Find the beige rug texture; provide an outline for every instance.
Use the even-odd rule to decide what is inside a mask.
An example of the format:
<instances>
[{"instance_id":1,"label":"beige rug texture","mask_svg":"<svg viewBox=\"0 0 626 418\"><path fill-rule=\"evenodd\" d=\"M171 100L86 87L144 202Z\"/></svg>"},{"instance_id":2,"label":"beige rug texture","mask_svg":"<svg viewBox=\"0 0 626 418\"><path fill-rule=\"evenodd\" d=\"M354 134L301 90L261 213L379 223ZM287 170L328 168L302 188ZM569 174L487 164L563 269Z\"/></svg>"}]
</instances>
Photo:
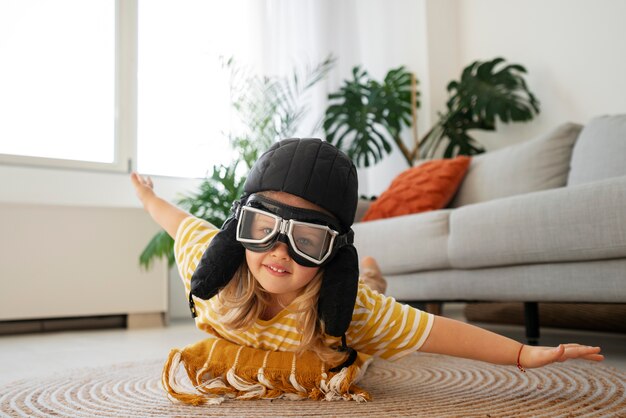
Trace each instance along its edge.
<instances>
[{"instance_id":1,"label":"beige rug texture","mask_svg":"<svg viewBox=\"0 0 626 418\"><path fill-rule=\"evenodd\" d=\"M572 361L530 370L525 374L510 366L496 366L484 363L430 354L416 353L395 362L377 360L371 365L360 385L370 391L373 397L372 402L360 403L348 401L227 401L220 405L188 406L170 402L161 386L160 379L163 361L128 363L102 368L81 369L50 377L18 381L0 387L0 416L39 417L197 417L220 416L255 417L296 417L331 416L382 417L406 416L423 417L575 417L626 417L626 374L610 367L584 361Z\"/></svg>"}]
</instances>

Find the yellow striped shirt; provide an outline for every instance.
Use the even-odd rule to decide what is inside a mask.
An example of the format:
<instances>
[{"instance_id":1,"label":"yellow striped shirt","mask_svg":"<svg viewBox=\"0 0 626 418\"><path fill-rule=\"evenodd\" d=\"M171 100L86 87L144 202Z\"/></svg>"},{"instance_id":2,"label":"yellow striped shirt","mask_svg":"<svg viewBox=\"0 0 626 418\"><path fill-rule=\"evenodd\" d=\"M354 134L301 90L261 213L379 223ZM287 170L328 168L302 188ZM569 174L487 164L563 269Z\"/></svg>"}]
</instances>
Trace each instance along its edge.
<instances>
[{"instance_id":1,"label":"yellow striped shirt","mask_svg":"<svg viewBox=\"0 0 626 418\"><path fill-rule=\"evenodd\" d=\"M347 344L361 353L392 360L419 349L428 336L434 320L432 315L403 304L396 302L394 298L382 295L365 285L360 283L351 323L346 334ZM257 319L250 329L243 331L228 329L222 325L216 312L217 297L206 300L194 298L197 313L196 324L198 328L216 336L244 345L261 349L283 351L295 351L299 345L300 335L298 331L296 314L288 309L283 310L270 320ZM194 217L189 217L182 221L177 231L174 248L177 266L188 298L190 288L190 280L205 250L214 236L219 230L208 222ZM325 340L330 344L339 341L330 337Z\"/></svg>"}]
</instances>

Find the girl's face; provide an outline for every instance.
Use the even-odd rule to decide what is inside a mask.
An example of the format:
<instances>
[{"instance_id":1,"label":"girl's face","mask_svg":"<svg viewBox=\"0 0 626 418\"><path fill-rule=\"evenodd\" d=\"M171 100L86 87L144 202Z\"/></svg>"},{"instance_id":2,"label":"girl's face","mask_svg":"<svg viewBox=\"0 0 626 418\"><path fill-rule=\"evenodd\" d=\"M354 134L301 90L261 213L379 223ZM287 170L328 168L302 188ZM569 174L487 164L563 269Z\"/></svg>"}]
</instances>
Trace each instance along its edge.
<instances>
[{"instance_id":1,"label":"girl's face","mask_svg":"<svg viewBox=\"0 0 626 418\"><path fill-rule=\"evenodd\" d=\"M272 294L285 306L291 303L299 294L301 290L311 281L319 271L319 267L305 267L296 263L289 255L287 245L281 242L277 242L272 249L266 252L254 252L246 249L245 253L248 267L251 273L264 290ZM262 193L272 199L288 205L328 213L318 206L302 198L283 192L271 192L271 194Z\"/></svg>"}]
</instances>

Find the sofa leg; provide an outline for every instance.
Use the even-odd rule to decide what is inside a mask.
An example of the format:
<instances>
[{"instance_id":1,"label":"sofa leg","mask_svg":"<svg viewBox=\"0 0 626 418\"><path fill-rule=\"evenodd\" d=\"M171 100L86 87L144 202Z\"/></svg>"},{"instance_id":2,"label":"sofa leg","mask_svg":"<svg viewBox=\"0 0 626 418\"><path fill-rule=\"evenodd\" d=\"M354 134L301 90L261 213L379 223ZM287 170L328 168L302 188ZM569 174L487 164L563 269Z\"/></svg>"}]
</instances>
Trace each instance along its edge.
<instances>
[{"instance_id":1,"label":"sofa leg","mask_svg":"<svg viewBox=\"0 0 626 418\"><path fill-rule=\"evenodd\" d=\"M426 312L430 313L434 315L441 315L442 313L442 307L443 303L439 302L434 302L430 303L426 303L426 307L425 308Z\"/></svg>"},{"instance_id":2,"label":"sofa leg","mask_svg":"<svg viewBox=\"0 0 626 418\"><path fill-rule=\"evenodd\" d=\"M525 327L526 329L526 337L528 345L532 345L534 346L538 345L538 341L540 336L539 325L539 317L538 302L525 302L524 305Z\"/></svg>"}]
</instances>

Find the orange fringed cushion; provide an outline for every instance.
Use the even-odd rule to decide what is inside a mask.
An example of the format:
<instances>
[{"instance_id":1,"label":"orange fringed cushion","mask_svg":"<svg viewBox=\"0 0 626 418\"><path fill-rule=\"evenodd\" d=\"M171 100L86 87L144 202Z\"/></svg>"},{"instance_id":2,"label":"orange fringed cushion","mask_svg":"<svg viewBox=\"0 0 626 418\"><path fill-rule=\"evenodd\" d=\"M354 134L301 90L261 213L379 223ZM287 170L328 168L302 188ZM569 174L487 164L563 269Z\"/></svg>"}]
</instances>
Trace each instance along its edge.
<instances>
[{"instance_id":1,"label":"orange fringed cushion","mask_svg":"<svg viewBox=\"0 0 626 418\"><path fill-rule=\"evenodd\" d=\"M193 405L210 404L218 404L227 399L274 399L279 398L295 400L307 398L318 400L354 400L358 402L371 400L370 394L354 384L364 373L369 361L363 361L359 355L354 364L336 373L329 372L327 366L312 352L297 353L269 351L242 346L217 338L209 338L183 348L171 350L162 375L162 384L171 397L184 403ZM176 375L181 362L192 385L181 385Z\"/></svg>"},{"instance_id":2,"label":"orange fringed cushion","mask_svg":"<svg viewBox=\"0 0 626 418\"><path fill-rule=\"evenodd\" d=\"M447 205L455 194L467 171L472 158L464 155L451 159L432 160L404 171L395 178L388 189L380 195L378 199L372 203L363 217L361 221L367 221L441 209Z\"/></svg>"}]
</instances>

